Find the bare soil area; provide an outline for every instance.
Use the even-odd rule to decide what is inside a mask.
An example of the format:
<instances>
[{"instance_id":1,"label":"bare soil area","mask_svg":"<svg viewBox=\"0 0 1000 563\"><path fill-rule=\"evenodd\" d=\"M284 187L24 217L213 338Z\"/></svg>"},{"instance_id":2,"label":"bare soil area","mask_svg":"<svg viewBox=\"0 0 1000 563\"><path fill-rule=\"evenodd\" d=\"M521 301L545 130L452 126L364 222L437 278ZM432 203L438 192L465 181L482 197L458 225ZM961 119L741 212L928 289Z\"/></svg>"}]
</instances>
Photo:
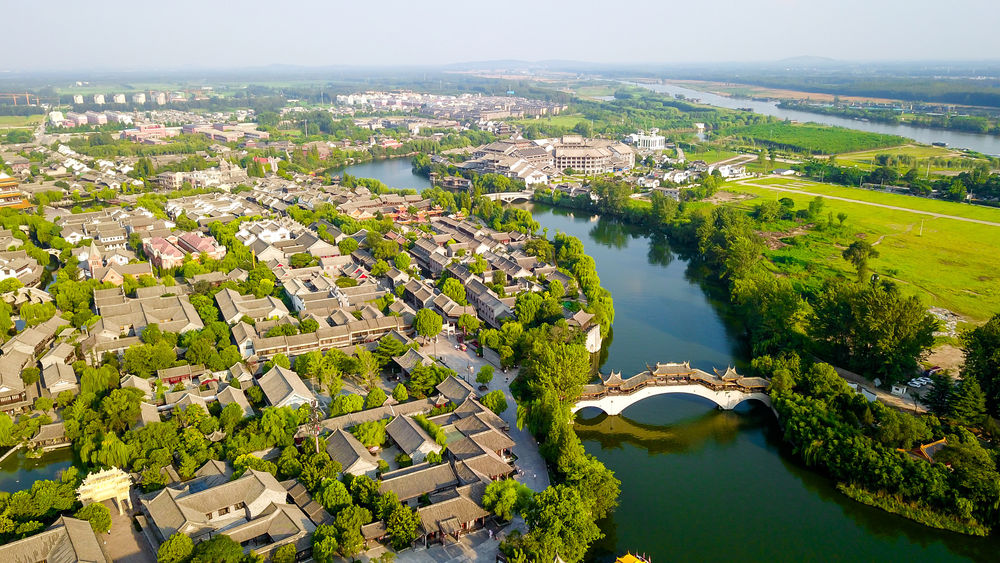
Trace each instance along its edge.
<instances>
[{"instance_id":1,"label":"bare soil area","mask_svg":"<svg viewBox=\"0 0 1000 563\"><path fill-rule=\"evenodd\" d=\"M788 231L770 232L758 231L758 234L764 239L765 243L770 250L777 250L789 245L781 239L799 236L807 234L808 230L812 225L810 224L797 227Z\"/></svg>"},{"instance_id":2,"label":"bare soil area","mask_svg":"<svg viewBox=\"0 0 1000 563\"><path fill-rule=\"evenodd\" d=\"M754 195L745 193L735 193L727 191L719 191L704 200L706 202L717 205L732 202L741 201L754 198Z\"/></svg>"},{"instance_id":3,"label":"bare soil area","mask_svg":"<svg viewBox=\"0 0 1000 563\"><path fill-rule=\"evenodd\" d=\"M931 365L940 367L950 371L951 375L957 375L961 366L964 362L964 354L962 350L956 346L949 344L944 344L932 350L931 354L926 358L926 362Z\"/></svg>"}]
</instances>

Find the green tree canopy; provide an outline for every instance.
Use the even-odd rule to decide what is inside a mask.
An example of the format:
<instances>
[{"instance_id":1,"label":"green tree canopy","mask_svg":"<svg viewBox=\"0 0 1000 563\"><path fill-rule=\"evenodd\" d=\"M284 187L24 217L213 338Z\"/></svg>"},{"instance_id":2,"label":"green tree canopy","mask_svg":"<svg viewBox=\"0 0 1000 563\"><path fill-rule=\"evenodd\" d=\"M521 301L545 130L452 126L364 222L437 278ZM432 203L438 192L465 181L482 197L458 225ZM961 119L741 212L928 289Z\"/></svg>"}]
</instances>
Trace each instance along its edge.
<instances>
[{"instance_id":1,"label":"green tree canopy","mask_svg":"<svg viewBox=\"0 0 1000 563\"><path fill-rule=\"evenodd\" d=\"M178 531L172 535L160 545L157 554L157 563L182 563L186 561L190 558L194 548L193 543L189 536Z\"/></svg>"},{"instance_id":2,"label":"green tree canopy","mask_svg":"<svg viewBox=\"0 0 1000 563\"><path fill-rule=\"evenodd\" d=\"M964 333L962 337L962 349L965 355L965 363L962 369L962 377L967 378L974 378L978 381L985 396L989 412L995 417L1000 416L1000 314L996 314L984 324Z\"/></svg>"},{"instance_id":3,"label":"green tree canopy","mask_svg":"<svg viewBox=\"0 0 1000 563\"><path fill-rule=\"evenodd\" d=\"M916 371L918 361L933 343L938 324L917 297L903 297L894 285L884 283L876 284L851 284L831 282L827 284L816 300L810 320L810 333L820 345L821 349L834 360L854 371L893 382L907 378Z\"/></svg>"},{"instance_id":4,"label":"green tree canopy","mask_svg":"<svg viewBox=\"0 0 1000 563\"><path fill-rule=\"evenodd\" d=\"M75 513L76 518L89 521L95 533L105 533L110 530L112 523L111 515L109 510L104 504L94 502L82 508Z\"/></svg>"},{"instance_id":5,"label":"green tree canopy","mask_svg":"<svg viewBox=\"0 0 1000 563\"><path fill-rule=\"evenodd\" d=\"M413 323L414 328L418 334L426 339L432 338L438 335L441 331L443 327L443 320L441 316L432 310L424 308L416 312Z\"/></svg>"}]
</instances>

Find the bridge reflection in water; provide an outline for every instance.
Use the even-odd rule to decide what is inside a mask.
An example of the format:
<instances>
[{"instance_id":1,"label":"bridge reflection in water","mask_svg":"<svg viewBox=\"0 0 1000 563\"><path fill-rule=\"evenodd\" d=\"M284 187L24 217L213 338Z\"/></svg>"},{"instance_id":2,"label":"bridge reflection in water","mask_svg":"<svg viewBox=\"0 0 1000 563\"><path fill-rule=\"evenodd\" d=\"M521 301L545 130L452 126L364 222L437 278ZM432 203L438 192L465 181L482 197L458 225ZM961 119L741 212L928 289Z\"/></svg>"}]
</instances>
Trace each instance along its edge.
<instances>
[{"instance_id":1,"label":"bridge reflection in water","mask_svg":"<svg viewBox=\"0 0 1000 563\"><path fill-rule=\"evenodd\" d=\"M748 409L740 415L715 411L704 412L692 418L685 418L665 425L644 423L633 420L626 415L612 416L601 413L592 416L578 415L575 421L575 431L581 440L598 442L603 449L618 449L627 443L641 448L651 454L669 453L674 454L687 453L700 450L710 443L728 444L735 441L743 429L759 427L774 419L765 407ZM690 409L681 409L687 413Z\"/></svg>"},{"instance_id":2,"label":"bridge reflection in water","mask_svg":"<svg viewBox=\"0 0 1000 563\"><path fill-rule=\"evenodd\" d=\"M757 400L770 407L770 399L766 392L769 382L765 378L740 376L731 366L724 372L709 373L689 366L689 362L679 363L658 363L654 366L647 366L647 370L624 380L617 371L602 377L601 383L586 385L572 411L576 412L587 407L597 408L609 415L618 415L628 407L649 397L666 394L683 394L700 396L712 401L724 410L730 410L746 400Z\"/></svg>"}]
</instances>

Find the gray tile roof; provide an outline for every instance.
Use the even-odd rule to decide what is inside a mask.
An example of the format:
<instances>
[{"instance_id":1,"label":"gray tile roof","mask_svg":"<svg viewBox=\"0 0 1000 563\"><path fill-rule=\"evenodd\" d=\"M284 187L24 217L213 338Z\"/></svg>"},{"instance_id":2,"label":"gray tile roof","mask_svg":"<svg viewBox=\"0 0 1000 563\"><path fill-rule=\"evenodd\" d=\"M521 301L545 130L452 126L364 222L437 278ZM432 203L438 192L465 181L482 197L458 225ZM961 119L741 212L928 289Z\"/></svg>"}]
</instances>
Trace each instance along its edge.
<instances>
[{"instance_id":1,"label":"gray tile roof","mask_svg":"<svg viewBox=\"0 0 1000 563\"><path fill-rule=\"evenodd\" d=\"M36 563L44 560L53 563L88 562L101 563L110 563L111 559L104 552L89 522L62 516L53 525L43 532L0 546L0 559L6 563Z\"/></svg>"},{"instance_id":2,"label":"gray tile roof","mask_svg":"<svg viewBox=\"0 0 1000 563\"><path fill-rule=\"evenodd\" d=\"M243 410L244 416L248 416L253 412L250 404L242 390L231 386L228 386L217 394L217 399L219 403L223 408L232 403L239 405Z\"/></svg>"},{"instance_id":3,"label":"gray tile roof","mask_svg":"<svg viewBox=\"0 0 1000 563\"><path fill-rule=\"evenodd\" d=\"M426 445L437 445L433 440L416 421L407 416L396 416L386 427L386 431L390 437L400 448L405 453L411 456L421 448Z\"/></svg>"},{"instance_id":4,"label":"gray tile roof","mask_svg":"<svg viewBox=\"0 0 1000 563\"><path fill-rule=\"evenodd\" d=\"M449 399L448 400L456 404L460 404L474 392L474 388L467 382L454 376L450 376L436 386L437 391Z\"/></svg>"},{"instance_id":5,"label":"gray tile roof","mask_svg":"<svg viewBox=\"0 0 1000 563\"><path fill-rule=\"evenodd\" d=\"M289 401L296 402L296 396L306 401L314 400L315 396L296 373L288 369L279 366L275 366L265 374L259 378L258 383L271 406L283 406Z\"/></svg>"},{"instance_id":6,"label":"gray tile roof","mask_svg":"<svg viewBox=\"0 0 1000 563\"><path fill-rule=\"evenodd\" d=\"M270 473L250 470L238 479L202 489L188 484L183 489L165 488L153 497L143 501L154 524L159 530L162 537L166 538L178 531L196 537L233 522L231 518L216 518L214 522L207 516L224 508L232 507L241 502L246 504L246 518L255 519L260 513L254 513L253 509L267 500L274 502L284 502L287 492Z\"/></svg>"},{"instance_id":7,"label":"gray tile roof","mask_svg":"<svg viewBox=\"0 0 1000 563\"><path fill-rule=\"evenodd\" d=\"M355 475L365 474L376 469L377 464L372 456L364 446L351 434L341 429L336 429L326 440L326 450L332 459L342 465L342 471Z\"/></svg>"}]
</instances>

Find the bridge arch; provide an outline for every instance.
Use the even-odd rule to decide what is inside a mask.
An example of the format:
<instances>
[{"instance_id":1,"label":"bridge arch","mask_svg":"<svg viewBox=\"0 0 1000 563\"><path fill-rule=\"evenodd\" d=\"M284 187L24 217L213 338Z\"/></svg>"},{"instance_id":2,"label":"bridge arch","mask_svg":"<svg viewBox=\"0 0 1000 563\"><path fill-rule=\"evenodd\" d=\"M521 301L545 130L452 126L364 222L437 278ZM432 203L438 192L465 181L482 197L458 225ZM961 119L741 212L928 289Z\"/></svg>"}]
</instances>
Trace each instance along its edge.
<instances>
[{"instance_id":1,"label":"bridge arch","mask_svg":"<svg viewBox=\"0 0 1000 563\"><path fill-rule=\"evenodd\" d=\"M724 410L730 410L742 403L749 400L758 400L770 408L771 404L770 397L764 392L745 392L737 390L724 390L716 391L699 384L683 384L685 385L650 386L629 394L613 395L609 394L596 399L587 399L577 402L572 409L573 414L586 407L594 407L612 416L621 414L624 410L638 402L654 396L669 394L680 394L693 395L705 398L713 402Z\"/></svg>"},{"instance_id":2,"label":"bridge arch","mask_svg":"<svg viewBox=\"0 0 1000 563\"><path fill-rule=\"evenodd\" d=\"M496 201L498 200L505 203L512 203L518 201L531 201L533 197L533 192L527 191L523 191L519 192L499 192L486 194L482 194L487 198Z\"/></svg>"}]
</instances>

